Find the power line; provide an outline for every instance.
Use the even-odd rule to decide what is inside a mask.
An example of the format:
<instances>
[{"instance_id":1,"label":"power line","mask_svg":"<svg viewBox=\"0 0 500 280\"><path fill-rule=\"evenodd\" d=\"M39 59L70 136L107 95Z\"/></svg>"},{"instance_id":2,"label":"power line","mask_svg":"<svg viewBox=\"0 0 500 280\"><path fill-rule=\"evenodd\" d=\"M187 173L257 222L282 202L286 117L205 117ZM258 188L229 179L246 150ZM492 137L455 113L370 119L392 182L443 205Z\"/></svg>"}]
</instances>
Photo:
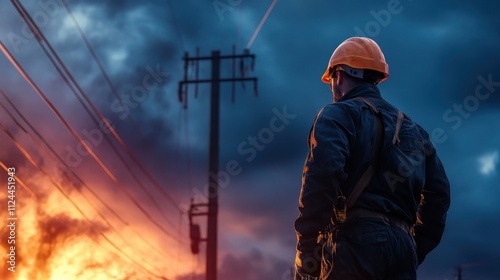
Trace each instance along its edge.
<instances>
[{"instance_id":1,"label":"power line","mask_svg":"<svg viewBox=\"0 0 500 280\"><path fill-rule=\"evenodd\" d=\"M90 106L95 113L111 133L123 149L139 168L153 183L157 190L181 212L180 208L172 197L165 192L134 155L127 146L114 129L104 117L75 79L67 68L42 32L38 27L36 23L27 12L19 1L12 0L18 12L34 34L38 35L38 41L45 53L63 79L68 85L88 114L97 126L98 125L92 114L71 85L67 79L68 78L72 81L72 85L77 88L80 94ZM146 193L163 216L169 223L172 227L173 225L160 209L159 205L155 202L153 198L145 188L142 183L142 181L137 178L126 162L110 142L107 135L104 135L109 143L112 147L114 152L119 156L123 163L139 185ZM44 41L52 54L57 61L57 64L41 42ZM63 67L62 71L59 67ZM65 74L63 74L63 69Z\"/></svg>"},{"instance_id":2,"label":"power line","mask_svg":"<svg viewBox=\"0 0 500 280\"><path fill-rule=\"evenodd\" d=\"M52 153L65 167L79 182L83 187L87 188L89 192L107 208L117 218L126 225L130 225L123 218L106 203L102 199L99 195L98 195L75 173L69 167L66 163L53 149L48 143L45 139L31 124L12 102L4 92L0 89L0 94L9 104L17 114L28 126L35 134L45 145ZM31 137L32 137L20 123L16 119L5 106L0 100L0 105L10 116L17 125L25 132ZM38 143L39 142L33 139L34 143Z\"/></svg>"},{"instance_id":3,"label":"power line","mask_svg":"<svg viewBox=\"0 0 500 280\"><path fill-rule=\"evenodd\" d=\"M97 56L94 49L88 40L78 22L72 11L69 6L66 0L62 0L63 3L71 17L81 36L87 48L97 64L101 72L111 89L116 98L120 101L121 105L124 105L115 88L109 77ZM178 23L174 11L173 6L170 0L168 2L168 3L172 17L176 32L183 49L186 49ZM136 131L140 132L137 126L133 120L130 115L128 115ZM177 209L181 212L183 210Z\"/></svg>"},{"instance_id":4,"label":"power line","mask_svg":"<svg viewBox=\"0 0 500 280\"><path fill-rule=\"evenodd\" d=\"M97 208L83 192L78 187L77 190L98 214L111 229L126 243L128 243L121 235L119 232L109 221ZM5 106L0 99L0 105L19 128L28 135L34 144L41 150L45 151L45 148L21 125L12 114ZM68 169L72 174L76 178L81 182L86 189L90 191L92 195L96 198L119 218L119 220L123 221L125 225L128 225L113 209L109 207L109 205L102 200L98 195L94 193L92 189L85 184L72 170ZM68 167L57 154L52 148L39 133L35 130L35 134L40 137L42 141L47 147L54 155L46 152L48 155L50 160L57 166L54 156L62 162L63 166L64 164L67 169ZM65 178L75 184L74 180L69 177L66 172L59 167L59 169L62 173ZM0 89L0 94L10 102L6 97L6 96ZM21 118L26 122L26 119L21 114ZM32 130L35 129L28 123ZM11 102L11 106L13 105ZM16 112L18 112L16 108Z\"/></svg>"},{"instance_id":5,"label":"power line","mask_svg":"<svg viewBox=\"0 0 500 280\"><path fill-rule=\"evenodd\" d=\"M139 165L141 170L145 173L146 173L147 177L152 180L156 187L160 189L163 194L169 197L169 200L174 204L172 205L176 206L180 210L181 214L182 212L178 206L174 201L173 200L159 185L152 177L147 171L133 155L132 157L130 150L128 150L128 149L124 143L118 135L114 135L117 140L120 144L133 159ZM33 32L37 37L37 41L41 43L42 39L49 45L49 49L50 48L53 50L52 48L46 39L44 38L42 33L40 32ZM54 112L72 133L73 134L74 134L74 130L72 131L65 122L64 118L61 118L62 116L58 114L53 110L56 108L54 108L48 104L52 111L54 111ZM97 155L94 154L88 151L87 146L81 143L81 139L79 139L77 138L82 146L82 147L86 149L92 157L96 160ZM108 169L106 168L102 169L109 175L107 176L111 175ZM102 168L104 164L98 160L96 161L100 166ZM31 26L28 22L28 26L29 24L30 28L35 27L38 29L38 26L37 28L35 23L33 26L33 22ZM111 131L113 131L112 127L108 123L104 122L107 124ZM69 70L67 75L68 75L70 79L74 79L73 78L69 72ZM110 178L115 181L116 181L116 177L115 179L114 176L111 176ZM67 80L64 75L61 75L66 82L67 82ZM47 103L46 97L44 98L42 97L43 100ZM29 17L31 17L26 13L28 12L24 11L28 18ZM31 80L30 84L33 86L34 83ZM74 81L76 87L79 87L77 83ZM61 63L63 62L60 62L64 68L65 68L64 64ZM54 50L54 55L58 56L57 55ZM147 216L148 216L146 212L145 214L143 210L143 213ZM22 7L22 6L19 2L19 6ZM28 77L22 76L26 79ZM69 85L72 90L74 89ZM27 20L27 19L23 17L23 19ZM61 60L57 57L58 60L60 61ZM114 147L111 143L110 145L113 147ZM124 161L122 157L122 161ZM84 93L81 89L80 90ZM31 21L33 21L32 18ZM41 35L42 37L42 38L40 37ZM37 93L39 93L38 90ZM152 221L153 223L155 222L153 221Z\"/></svg>"},{"instance_id":6,"label":"power line","mask_svg":"<svg viewBox=\"0 0 500 280\"><path fill-rule=\"evenodd\" d=\"M91 203L87 196L83 193L77 188L78 191L104 221L125 243L128 243L122 236L119 232L109 221L96 207L95 205ZM0 105L21 130L30 136L30 138L37 146L40 150L45 150L39 142L35 140L33 136L19 123L0 100ZM96 198L102 203L110 209L108 205L101 200L83 181L81 181ZM59 168L62 172L63 176L74 184L75 183L63 170ZM50 150L60 159L51 147L47 143L43 137L41 139ZM52 161L55 162L51 154L47 153ZM5 97L4 93L0 89L0 93ZM27 124L33 129L35 129L29 123ZM73 173L74 176L80 180L78 176ZM36 130L36 135L40 136ZM24 116L20 115L25 121ZM118 216L120 220L124 220ZM127 226L129 224L124 222ZM9 133L9 137L11 136Z\"/></svg>"},{"instance_id":7,"label":"power line","mask_svg":"<svg viewBox=\"0 0 500 280\"><path fill-rule=\"evenodd\" d=\"M263 17L251 38L246 47L246 49L250 49L251 45L252 45L260 31L270 14L278 0L273 0L273 1Z\"/></svg>"},{"instance_id":8,"label":"power line","mask_svg":"<svg viewBox=\"0 0 500 280\"><path fill-rule=\"evenodd\" d=\"M129 192L116 178L111 172L104 164L102 161L92 150L62 115L59 111L45 95L33 81L20 65L5 47L1 41L0 43L0 49L6 56L12 64L16 69L42 99L71 133L79 142L82 146L89 154L98 164L101 168L108 176L127 196L133 203L146 217L149 220L159 229L166 235L173 239L179 241L170 233L162 226L150 216L147 212L133 196Z\"/></svg>"},{"instance_id":9,"label":"power line","mask_svg":"<svg viewBox=\"0 0 500 280\"><path fill-rule=\"evenodd\" d=\"M112 93L119 102L121 106L126 107L121 97L119 96L117 91L109 76L104 68L95 51L81 27L66 0L62 0L63 3L74 24L78 31L84 43L97 65L100 71L110 88ZM139 134L140 138L143 139L142 135L139 128L130 113L129 115L128 113L127 118L135 129Z\"/></svg>"},{"instance_id":10,"label":"power line","mask_svg":"<svg viewBox=\"0 0 500 280\"><path fill-rule=\"evenodd\" d=\"M149 180L152 181L154 186L176 207L178 211L182 214L182 209L176 204L174 199L163 190L158 183L140 163L137 159L130 151L126 146L122 140L120 140L118 135L117 140L127 153L139 167L143 173L145 173ZM70 14L82 37L85 43L91 54L94 58L102 72L116 96L117 94L115 89L102 65L96 55L95 52L73 14L69 6L65 0L63 0L64 5ZM184 50L185 47L181 32L175 15L171 1L169 1L168 4L170 6L175 28L178 36L183 47ZM45 38L45 40L48 45L48 42ZM120 101L121 103L121 99L117 97ZM114 133L114 129L110 128L112 129ZM139 129L136 130L139 131Z\"/></svg>"},{"instance_id":11,"label":"power line","mask_svg":"<svg viewBox=\"0 0 500 280\"><path fill-rule=\"evenodd\" d=\"M46 140L16 107L4 92L0 89L0 94L9 104L17 114L20 119L24 121L28 126L42 142L46 148L43 147L40 142L35 139L13 115L6 107L0 99L0 105L19 128L25 132L29 136L32 141L40 150L44 150L52 161L57 166L57 161L64 166L68 172L72 175L74 179L70 178L66 173L66 172L59 167L59 169L65 177L75 185L80 185L89 191L95 199L96 199L121 222L126 226L129 226L139 239L160 255L166 257L163 252L160 251L140 234L113 209L107 203L102 200L101 196L97 195L76 173L71 170L64 160L56 153ZM101 212L94 207L94 209L105 221L112 228L109 221L101 214ZM78 192L86 199L89 204L92 204L86 196L81 192L80 188L77 188ZM116 230L114 231L121 237L121 234ZM128 242L122 237L122 238L127 244ZM169 256L175 258L172 254ZM76 178L78 182L74 182Z\"/></svg>"},{"instance_id":12,"label":"power line","mask_svg":"<svg viewBox=\"0 0 500 280\"><path fill-rule=\"evenodd\" d=\"M0 123L0 129L7 135L17 148L33 166L49 180L57 189L75 208L82 216L86 221L90 223L95 230L97 227L94 222L90 220L80 207L66 194L58 183L54 181L50 175L48 175L32 157L13 136L4 126L4 125ZM144 271L153 276L160 279L164 279L166 278L157 275L134 260L129 256L104 234L103 232L96 230L110 245L124 256L135 265Z\"/></svg>"}]
</instances>

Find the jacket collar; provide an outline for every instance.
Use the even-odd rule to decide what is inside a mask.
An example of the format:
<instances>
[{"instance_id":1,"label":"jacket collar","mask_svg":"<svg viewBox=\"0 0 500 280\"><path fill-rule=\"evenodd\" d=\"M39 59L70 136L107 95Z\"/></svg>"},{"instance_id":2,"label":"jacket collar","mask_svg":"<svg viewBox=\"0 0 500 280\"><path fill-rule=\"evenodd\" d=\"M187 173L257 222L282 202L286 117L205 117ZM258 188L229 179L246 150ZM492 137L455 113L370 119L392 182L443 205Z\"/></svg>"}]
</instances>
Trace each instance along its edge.
<instances>
[{"instance_id":1,"label":"jacket collar","mask_svg":"<svg viewBox=\"0 0 500 280\"><path fill-rule=\"evenodd\" d=\"M379 90L377 86L376 85L368 84L363 84L353 88L349 91L336 102L339 102L344 101L355 98L360 96L365 97L381 98L381 95Z\"/></svg>"}]
</instances>

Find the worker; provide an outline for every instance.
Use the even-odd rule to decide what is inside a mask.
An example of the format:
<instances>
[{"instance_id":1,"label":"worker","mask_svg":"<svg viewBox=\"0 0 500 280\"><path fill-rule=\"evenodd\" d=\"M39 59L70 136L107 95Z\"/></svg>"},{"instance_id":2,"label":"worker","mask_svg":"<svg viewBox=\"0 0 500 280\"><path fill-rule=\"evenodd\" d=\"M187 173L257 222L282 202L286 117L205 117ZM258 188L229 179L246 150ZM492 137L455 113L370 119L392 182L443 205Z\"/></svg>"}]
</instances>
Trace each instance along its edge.
<instances>
[{"instance_id":1,"label":"worker","mask_svg":"<svg viewBox=\"0 0 500 280\"><path fill-rule=\"evenodd\" d=\"M347 280L416 279L416 271L428 253L438 245L444 231L446 216L450 203L450 187L446 173L427 132L407 116L383 99L377 86L389 77L388 65L380 48L374 40L363 37L352 37L340 44L333 53L322 77L323 83L328 83L333 94L333 103L326 106L317 114L309 134L308 142L309 148L302 175L302 184L299 200L299 216L295 222L297 241L296 268L295 279ZM398 94L404 94L408 91L402 88Z\"/></svg>"}]
</instances>

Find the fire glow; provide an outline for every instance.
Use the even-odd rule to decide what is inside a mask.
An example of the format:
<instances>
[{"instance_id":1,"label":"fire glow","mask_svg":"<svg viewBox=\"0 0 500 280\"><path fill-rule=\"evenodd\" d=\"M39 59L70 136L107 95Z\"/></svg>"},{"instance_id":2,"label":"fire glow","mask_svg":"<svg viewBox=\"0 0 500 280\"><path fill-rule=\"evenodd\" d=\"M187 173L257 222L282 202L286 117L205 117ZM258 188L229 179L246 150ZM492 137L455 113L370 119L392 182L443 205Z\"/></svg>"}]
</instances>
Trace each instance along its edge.
<instances>
[{"instance_id":1,"label":"fire glow","mask_svg":"<svg viewBox=\"0 0 500 280\"><path fill-rule=\"evenodd\" d=\"M153 251L126 225L118 226L117 222L113 221L120 235L111 231L76 191L67 191L71 188L66 184L65 188L71 198L91 217L93 224L88 223L72 205L42 176L38 174L29 179L26 183L35 189L40 198L38 199L19 187L17 191L17 208L18 222L16 246L16 269L14 273L7 269L9 265L6 261L2 261L0 279L30 280L35 279L53 280L66 279L172 279L174 274L187 274L190 270L187 250L178 250L179 244L174 241L165 242L159 234L140 221L143 218L121 212L135 226L139 227L140 234L158 248L160 252ZM127 207L116 200L111 199L112 193L103 193L106 201L116 201L114 208L126 211ZM9 245L6 238L2 238L0 253L5 257L9 252ZM183 264L173 258L178 251L185 253ZM114 242L122 252L116 250L101 234ZM7 211L1 211L0 220L7 221ZM1 236L8 236L8 228L3 226ZM2 197L0 204L7 206L7 201ZM1 181L6 182L6 177L2 171ZM16 168L27 172L30 168ZM169 254L174 256L167 258Z\"/></svg>"}]
</instances>

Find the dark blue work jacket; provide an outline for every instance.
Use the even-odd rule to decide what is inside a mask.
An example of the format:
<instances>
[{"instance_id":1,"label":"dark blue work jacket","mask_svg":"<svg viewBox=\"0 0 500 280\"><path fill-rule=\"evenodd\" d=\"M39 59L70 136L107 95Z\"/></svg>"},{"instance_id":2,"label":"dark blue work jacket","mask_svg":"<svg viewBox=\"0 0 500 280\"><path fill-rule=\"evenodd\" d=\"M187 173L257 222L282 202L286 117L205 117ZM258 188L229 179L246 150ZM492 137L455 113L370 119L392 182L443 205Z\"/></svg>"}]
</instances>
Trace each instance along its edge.
<instances>
[{"instance_id":1,"label":"dark blue work jacket","mask_svg":"<svg viewBox=\"0 0 500 280\"><path fill-rule=\"evenodd\" d=\"M414 227L419 263L421 263L426 255L439 244L444 229L446 216L450 201L449 184L446 174L426 131L406 116L403 121L398 135L399 141L393 143L398 115L398 110L381 98L378 88L374 85L365 84L356 87L349 91L336 103L327 105L317 115L309 135L309 152L304 166L299 204L300 214L295 223L295 228L298 238L296 264L298 270L314 276L319 274L319 265L315 270L314 261L319 258L317 240L319 232L323 231L331 221L334 207L338 195L348 196L359 179L370 163L375 129L375 115L363 101L354 98L359 96L367 98L375 104L380 111L383 122L384 138L377 170L371 181L352 208L361 208L380 213L405 221L410 225L416 224L418 211L422 223ZM306 261L310 263L312 271L303 271ZM419 206L422 193L425 201Z\"/></svg>"}]
</instances>

